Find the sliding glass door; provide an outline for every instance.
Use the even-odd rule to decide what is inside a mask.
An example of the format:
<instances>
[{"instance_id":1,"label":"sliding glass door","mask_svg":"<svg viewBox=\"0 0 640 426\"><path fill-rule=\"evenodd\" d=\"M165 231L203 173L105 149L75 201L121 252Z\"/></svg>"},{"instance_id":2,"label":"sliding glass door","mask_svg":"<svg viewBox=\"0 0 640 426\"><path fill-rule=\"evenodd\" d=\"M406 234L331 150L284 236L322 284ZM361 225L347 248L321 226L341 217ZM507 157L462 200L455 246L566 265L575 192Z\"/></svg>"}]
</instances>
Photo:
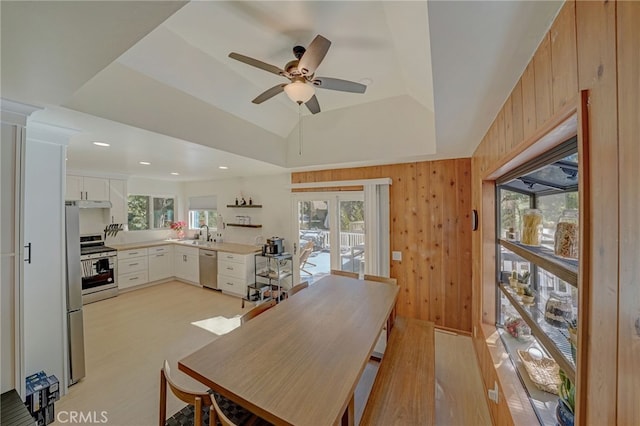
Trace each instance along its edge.
<instances>
[{"instance_id":1,"label":"sliding glass door","mask_svg":"<svg viewBox=\"0 0 640 426\"><path fill-rule=\"evenodd\" d=\"M356 272L360 272L363 266L365 249L365 232L364 201L363 192L335 193L321 192L319 193L299 193L293 194L293 203L294 215L297 219L293 235L298 235L298 240L294 254L295 276L296 282L307 280L313 282L330 273L330 269L338 269Z\"/></svg>"}]
</instances>

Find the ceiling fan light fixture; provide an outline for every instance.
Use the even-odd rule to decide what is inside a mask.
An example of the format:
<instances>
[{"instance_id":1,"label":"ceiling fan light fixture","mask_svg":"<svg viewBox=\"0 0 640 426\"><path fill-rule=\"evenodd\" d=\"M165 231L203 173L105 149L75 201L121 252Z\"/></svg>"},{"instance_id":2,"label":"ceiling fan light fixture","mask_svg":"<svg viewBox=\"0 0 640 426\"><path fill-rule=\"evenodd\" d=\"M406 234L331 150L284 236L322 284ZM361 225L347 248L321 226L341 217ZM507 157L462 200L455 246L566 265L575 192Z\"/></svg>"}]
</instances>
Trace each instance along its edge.
<instances>
[{"instance_id":1,"label":"ceiling fan light fixture","mask_svg":"<svg viewBox=\"0 0 640 426\"><path fill-rule=\"evenodd\" d=\"M313 86L299 81L295 81L285 86L284 89L285 92L290 99L298 104L305 103L313 97L315 93Z\"/></svg>"}]
</instances>

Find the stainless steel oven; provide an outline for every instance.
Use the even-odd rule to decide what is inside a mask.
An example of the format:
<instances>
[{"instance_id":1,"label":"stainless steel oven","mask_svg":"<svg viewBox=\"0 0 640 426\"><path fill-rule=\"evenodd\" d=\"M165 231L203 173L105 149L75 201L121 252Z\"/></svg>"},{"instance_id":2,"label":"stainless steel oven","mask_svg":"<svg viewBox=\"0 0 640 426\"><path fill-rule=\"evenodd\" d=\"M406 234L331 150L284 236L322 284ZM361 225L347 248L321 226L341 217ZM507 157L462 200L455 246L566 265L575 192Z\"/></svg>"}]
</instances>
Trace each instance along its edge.
<instances>
[{"instance_id":1,"label":"stainless steel oven","mask_svg":"<svg viewBox=\"0 0 640 426\"><path fill-rule=\"evenodd\" d=\"M115 249L105 246L101 235L91 235L81 236L81 251L82 293L83 304L89 303L112 297L117 296L118 292L117 279L117 252Z\"/></svg>"}]
</instances>

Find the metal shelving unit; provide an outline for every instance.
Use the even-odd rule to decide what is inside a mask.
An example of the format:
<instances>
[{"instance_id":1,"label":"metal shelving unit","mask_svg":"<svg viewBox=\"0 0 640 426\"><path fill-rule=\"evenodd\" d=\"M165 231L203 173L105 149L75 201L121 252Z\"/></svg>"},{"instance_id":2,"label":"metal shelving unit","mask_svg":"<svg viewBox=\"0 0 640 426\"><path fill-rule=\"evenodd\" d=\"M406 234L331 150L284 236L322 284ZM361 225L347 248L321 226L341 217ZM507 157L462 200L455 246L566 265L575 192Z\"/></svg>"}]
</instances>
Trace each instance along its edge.
<instances>
[{"instance_id":1,"label":"metal shelving unit","mask_svg":"<svg viewBox=\"0 0 640 426\"><path fill-rule=\"evenodd\" d=\"M255 262L255 283L248 286L245 301L258 304L275 298L278 301L282 300L283 291L283 287L290 288L292 287L293 274L292 269L292 255L287 253L278 255L256 253L254 260Z\"/></svg>"}]
</instances>

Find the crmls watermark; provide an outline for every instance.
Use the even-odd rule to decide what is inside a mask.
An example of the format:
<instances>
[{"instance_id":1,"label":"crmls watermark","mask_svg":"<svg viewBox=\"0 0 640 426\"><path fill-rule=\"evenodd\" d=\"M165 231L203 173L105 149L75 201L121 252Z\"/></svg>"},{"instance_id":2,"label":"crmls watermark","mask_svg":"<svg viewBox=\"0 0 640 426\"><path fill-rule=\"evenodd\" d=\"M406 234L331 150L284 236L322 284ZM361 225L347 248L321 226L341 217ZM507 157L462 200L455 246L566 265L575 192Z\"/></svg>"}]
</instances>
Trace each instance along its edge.
<instances>
[{"instance_id":1,"label":"crmls watermark","mask_svg":"<svg viewBox=\"0 0 640 426\"><path fill-rule=\"evenodd\" d=\"M108 411L86 411L88 412L71 410L69 411L61 411L57 413L56 418L57 422L64 424L104 424L108 423Z\"/></svg>"}]
</instances>

